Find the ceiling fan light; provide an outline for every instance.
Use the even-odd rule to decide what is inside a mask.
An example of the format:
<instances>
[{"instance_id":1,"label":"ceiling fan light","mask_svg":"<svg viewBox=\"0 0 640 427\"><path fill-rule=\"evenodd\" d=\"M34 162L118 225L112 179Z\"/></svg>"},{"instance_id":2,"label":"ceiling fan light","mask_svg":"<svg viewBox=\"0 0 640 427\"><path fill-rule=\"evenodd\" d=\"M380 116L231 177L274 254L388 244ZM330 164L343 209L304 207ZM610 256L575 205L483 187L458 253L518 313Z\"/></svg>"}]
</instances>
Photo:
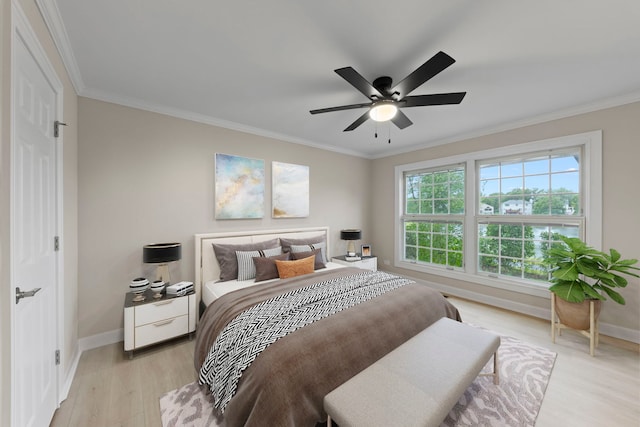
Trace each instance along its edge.
<instances>
[{"instance_id":1,"label":"ceiling fan light","mask_svg":"<svg viewBox=\"0 0 640 427\"><path fill-rule=\"evenodd\" d=\"M393 103L387 102L381 102L374 105L370 110L369 115L371 119L375 121L382 122L390 120L396 115L398 108Z\"/></svg>"}]
</instances>

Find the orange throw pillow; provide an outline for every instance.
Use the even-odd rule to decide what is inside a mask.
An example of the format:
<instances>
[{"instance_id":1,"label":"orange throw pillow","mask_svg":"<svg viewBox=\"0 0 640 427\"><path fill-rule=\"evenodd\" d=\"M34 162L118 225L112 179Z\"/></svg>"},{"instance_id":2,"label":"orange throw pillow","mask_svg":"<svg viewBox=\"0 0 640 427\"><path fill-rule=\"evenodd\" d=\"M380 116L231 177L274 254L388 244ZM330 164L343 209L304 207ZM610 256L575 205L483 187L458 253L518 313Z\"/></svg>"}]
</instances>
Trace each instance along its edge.
<instances>
[{"instance_id":1,"label":"orange throw pillow","mask_svg":"<svg viewBox=\"0 0 640 427\"><path fill-rule=\"evenodd\" d=\"M275 261L279 276L282 279L308 274L314 272L315 255L313 255L299 260L289 261L275 260Z\"/></svg>"}]
</instances>

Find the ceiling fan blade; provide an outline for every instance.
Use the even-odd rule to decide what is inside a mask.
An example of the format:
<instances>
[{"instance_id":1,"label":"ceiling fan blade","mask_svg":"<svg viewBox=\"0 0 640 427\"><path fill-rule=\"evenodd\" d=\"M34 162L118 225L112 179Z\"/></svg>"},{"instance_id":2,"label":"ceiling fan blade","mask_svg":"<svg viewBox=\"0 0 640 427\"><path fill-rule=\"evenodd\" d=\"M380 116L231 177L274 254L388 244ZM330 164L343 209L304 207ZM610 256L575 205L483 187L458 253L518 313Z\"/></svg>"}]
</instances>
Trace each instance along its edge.
<instances>
[{"instance_id":1,"label":"ceiling fan blade","mask_svg":"<svg viewBox=\"0 0 640 427\"><path fill-rule=\"evenodd\" d=\"M425 106L456 104L460 104L467 92L457 92L455 93L432 94L426 95L410 96L406 97L400 101L402 108L408 107Z\"/></svg>"},{"instance_id":2,"label":"ceiling fan blade","mask_svg":"<svg viewBox=\"0 0 640 427\"><path fill-rule=\"evenodd\" d=\"M382 98L383 96L378 90L361 75L357 71L351 67L346 67L338 69L333 70L359 91L365 95L366 97L371 99L374 96Z\"/></svg>"},{"instance_id":3,"label":"ceiling fan blade","mask_svg":"<svg viewBox=\"0 0 640 427\"><path fill-rule=\"evenodd\" d=\"M394 87L390 92L398 92L400 99L406 96L415 89L454 63L456 61L444 52L440 51Z\"/></svg>"},{"instance_id":4,"label":"ceiling fan blade","mask_svg":"<svg viewBox=\"0 0 640 427\"><path fill-rule=\"evenodd\" d=\"M413 124L412 122L402 111L398 110L394 117L390 120L400 129L403 129Z\"/></svg>"},{"instance_id":5,"label":"ceiling fan blade","mask_svg":"<svg viewBox=\"0 0 640 427\"><path fill-rule=\"evenodd\" d=\"M369 119L369 111L367 111L356 120L350 125L348 127L344 129L344 132L351 131L355 129L365 122L365 121Z\"/></svg>"},{"instance_id":6,"label":"ceiling fan blade","mask_svg":"<svg viewBox=\"0 0 640 427\"><path fill-rule=\"evenodd\" d=\"M333 107L319 109L311 110L310 111L311 114L316 114L329 112L347 110L361 108L367 108L371 106L371 103L363 103L359 104L355 104Z\"/></svg>"}]
</instances>

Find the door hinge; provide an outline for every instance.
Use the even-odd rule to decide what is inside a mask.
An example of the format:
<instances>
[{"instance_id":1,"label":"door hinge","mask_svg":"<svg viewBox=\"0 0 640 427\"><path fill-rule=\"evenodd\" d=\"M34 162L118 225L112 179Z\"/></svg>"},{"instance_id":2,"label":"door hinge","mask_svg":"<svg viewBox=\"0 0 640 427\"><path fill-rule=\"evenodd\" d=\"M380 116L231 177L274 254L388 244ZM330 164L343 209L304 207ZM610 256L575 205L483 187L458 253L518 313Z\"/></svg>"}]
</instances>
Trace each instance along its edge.
<instances>
[{"instance_id":1,"label":"door hinge","mask_svg":"<svg viewBox=\"0 0 640 427\"><path fill-rule=\"evenodd\" d=\"M54 122L54 138L58 138L59 136L59 127L62 126L67 126L67 124L57 120L55 121Z\"/></svg>"},{"instance_id":2,"label":"door hinge","mask_svg":"<svg viewBox=\"0 0 640 427\"><path fill-rule=\"evenodd\" d=\"M56 350L55 353L55 363L56 365L60 365L60 350Z\"/></svg>"},{"instance_id":3,"label":"door hinge","mask_svg":"<svg viewBox=\"0 0 640 427\"><path fill-rule=\"evenodd\" d=\"M54 236L54 251L59 251L59 236Z\"/></svg>"}]
</instances>

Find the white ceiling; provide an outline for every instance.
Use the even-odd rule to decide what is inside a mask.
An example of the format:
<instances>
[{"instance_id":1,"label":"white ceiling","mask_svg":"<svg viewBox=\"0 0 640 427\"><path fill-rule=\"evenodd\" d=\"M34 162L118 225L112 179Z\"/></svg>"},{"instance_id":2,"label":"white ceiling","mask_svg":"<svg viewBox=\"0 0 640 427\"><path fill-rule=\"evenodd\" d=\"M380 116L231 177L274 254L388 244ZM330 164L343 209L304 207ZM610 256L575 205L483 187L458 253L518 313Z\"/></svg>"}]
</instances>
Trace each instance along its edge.
<instances>
[{"instance_id":1,"label":"white ceiling","mask_svg":"<svg viewBox=\"0 0 640 427\"><path fill-rule=\"evenodd\" d=\"M37 0L80 95L128 105L256 134L371 158L375 158L584 112L640 100L640 2L632 0L547 0L525 1L493 0L393 0L322 0L218 1L204 0ZM384 74L398 82L440 50L452 56L457 62L412 92L412 95L465 91L467 95L460 105L417 107L403 110L414 124L402 131L386 123L377 125L379 137L374 139L375 125L371 119L351 133L342 131L366 110L353 110L311 115L308 110L364 102L368 100L332 70L350 65L370 81Z\"/></svg>"}]
</instances>

